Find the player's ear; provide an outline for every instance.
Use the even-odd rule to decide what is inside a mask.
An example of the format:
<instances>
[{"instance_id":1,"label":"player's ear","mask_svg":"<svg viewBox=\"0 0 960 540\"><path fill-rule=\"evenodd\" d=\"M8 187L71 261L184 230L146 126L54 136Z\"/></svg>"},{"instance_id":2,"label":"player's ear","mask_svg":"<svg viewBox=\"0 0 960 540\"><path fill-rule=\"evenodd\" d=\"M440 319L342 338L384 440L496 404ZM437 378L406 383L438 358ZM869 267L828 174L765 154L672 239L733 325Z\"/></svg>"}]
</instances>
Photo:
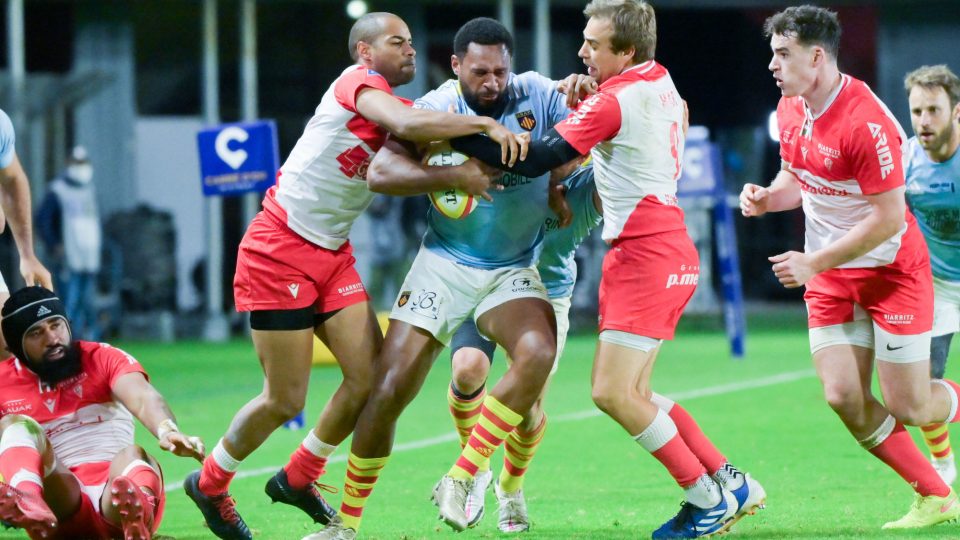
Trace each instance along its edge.
<instances>
[{"instance_id":1,"label":"player's ear","mask_svg":"<svg viewBox=\"0 0 960 540\"><path fill-rule=\"evenodd\" d=\"M460 65L460 61L456 54L452 55L450 60L451 64L451 68L454 74L459 78Z\"/></svg>"}]
</instances>

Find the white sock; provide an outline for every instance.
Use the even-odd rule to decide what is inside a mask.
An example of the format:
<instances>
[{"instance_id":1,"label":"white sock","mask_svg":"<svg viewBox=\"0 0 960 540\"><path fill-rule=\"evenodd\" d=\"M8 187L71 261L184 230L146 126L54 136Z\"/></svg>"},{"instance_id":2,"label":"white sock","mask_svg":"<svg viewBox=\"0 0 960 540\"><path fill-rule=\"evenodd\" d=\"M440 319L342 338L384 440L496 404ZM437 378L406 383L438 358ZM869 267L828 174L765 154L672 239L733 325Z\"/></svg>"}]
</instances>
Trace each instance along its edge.
<instances>
[{"instance_id":1,"label":"white sock","mask_svg":"<svg viewBox=\"0 0 960 540\"><path fill-rule=\"evenodd\" d=\"M235 472L238 468L241 462L241 461L234 458L226 451L223 445L223 439L220 439L211 453L212 459L218 464L220 468L227 472Z\"/></svg>"},{"instance_id":2,"label":"white sock","mask_svg":"<svg viewBox=\"0 0 960 540\"><path fill-rule=\"evenodd\" d=\"M695 484L684 489L687 501L701 508L712 508L719 504L722 498L721 489L708 475L704 474L698 480Z\"/></svg>"},{"instance_id":3,"label":"white sock","mask_svg":"<svg viewBox=\"0 0 960 540\"><path fill-rule=\"evenodd\" d=\"M311 428L301 445L314 455L320 458L328 458L336 450L337 446L335 445L331 445L320 440Z\"/></svg>"}]
</instances>

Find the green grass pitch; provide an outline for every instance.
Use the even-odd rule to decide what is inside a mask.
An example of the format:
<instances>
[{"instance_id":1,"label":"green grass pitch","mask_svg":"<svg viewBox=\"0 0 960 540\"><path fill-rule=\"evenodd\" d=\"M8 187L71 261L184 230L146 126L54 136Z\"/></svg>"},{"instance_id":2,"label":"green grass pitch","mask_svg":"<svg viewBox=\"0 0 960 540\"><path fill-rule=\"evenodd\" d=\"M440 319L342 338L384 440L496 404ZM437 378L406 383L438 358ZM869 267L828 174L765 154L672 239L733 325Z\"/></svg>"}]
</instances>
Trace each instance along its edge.
<instances>
[{"instance_id":1,"label":"green grass pitch","mask_svg":"<svg viewBox=\"0 0 960 540\"><path fill-rule=\"evenodd\" d=\"M675 341L664 344L655 372L654 389L677 399L690 411L732 463L752 473L768 491L767 509L740 522L731 533L737 537L761 539L960 538L960 524L948 524L912 533L886 533L879 526L907 512L913 492L880 462L859 448L824 402L811 366L802 319L750 330L747 359L731 361L721 333L682 330ZM595 335L571 337L546 402L549 419L546 437L529 472L524 489L533 526L522 539L647 539L652 531L676 512L682 495L667 473L611 420L597 412L590 399L589 382ZM450 355L442 354L420 394L401 418L394 452L365 510L361 537L371 539L453 538L429 500L430 489L460 453L444 401ZM261 389L261 376L251 343L240 340L225 344L119 344L145 364L155 384L170 402L184 431L202 436L211 449L237 409ZM264 481L284 462L306 432L280 429L244 463L231 489L240 511L258 539L297 539L317 529L299 510L272 504L263 492ZM182 540L212 538L197 510L177 485L197 463L161 452L152 437L138 425L138 441L161 460L170 489L160 534ZM313 369L307 416L315 419L340 377L335 366ZM486 516L477 528L460 534L456 538L498 538L495 496L488 491ZM336 453L322 482L341 488L348 440ZM960 376L956 352L947 375ZM494 374L502 373L504 363L499 350ZM5 531L0 538L21 538L21 532ZM499 451L493 460L497 471L502 459ZM329 496L333 504L339 505L339 494Z\"/></svg>"}]
</instances>

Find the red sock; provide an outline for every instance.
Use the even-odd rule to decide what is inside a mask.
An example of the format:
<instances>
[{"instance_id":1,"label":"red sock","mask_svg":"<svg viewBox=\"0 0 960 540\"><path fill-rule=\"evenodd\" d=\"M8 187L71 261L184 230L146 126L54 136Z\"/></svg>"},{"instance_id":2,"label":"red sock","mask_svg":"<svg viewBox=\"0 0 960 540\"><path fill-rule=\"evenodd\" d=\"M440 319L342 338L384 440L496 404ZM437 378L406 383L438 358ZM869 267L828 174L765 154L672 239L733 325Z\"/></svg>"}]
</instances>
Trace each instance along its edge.
<instances>
[{"instance_id":1,"label":"red sock","mask_svg":"<svg viewBox=\"0 0 960 540\"><path fill-rule=\"evenodd\" d=\"M698 479L706 473L704 467L686 445L681 437L675 436L665 445L651 454L662 463L680 487L688 487L696 483Z\"/></svg>"},{"instance_id":2,"label":"red sock","mask_svg":"<svg viewBox=\"0 0 960 540\"><path fill-rule=\"evenodd\" d=\"M42 483L43 472L42 459L39 452L36 448L24 446L15 446L7 449L0 456L0 480L14 487L22 492L42 493L42 485L35 482L38 478ZM23 475L25 473L33 477L28 479L21 479L17 474ZM12 485L14 481L18 481L16 485Z\"/></svg>"},{"instance_id":3,"label":"red sock","mask_svg":"<svg viewBox=\"0 0 960 540\"><path fill-rule=\"evenodd\" d=\"M676 425L679 434L690 451L694 454L710 475L715 475L727 460L707 437L693 418L685 409L675 402L668 413Z\"/></svg>"},{"instance_id":4,"label":"red sock","mask_svg":"<svg viewBox=\"0 0 960 540\"><path fill-rule=\"evenodd\" d=\"M890 434L880 442L867 450L895 471L922 496L934 495L944 497L950 493L950 487L946 485L929 462L919 450L906 430L900 422L896 422L895 426Z\"/></svg>"},{"instance_id":5,"label":"red sock","mask_svg":"<svg viewBox=\"0 0 960 540\"><path fill-rule=\"evenodd\" d=\"M136 460L126 467L122 475L128 478L139 488L149 490L150 493L144 493L147 497L149 503L153 505L153 516L152 520L154 532L158 527L162 516L164 496L164 491L160 474L157 470L144 461L140 460Z\"/></svg>"},{"instance_id":6,"label":"red sock","mask_svg":"<svg viewBox=\"0 0 960 540\"><path fill-rule=\"evenodd\" d=\"M208 496L215 496L226 492L233 477L236 472L229 472L225 470L216 463L212 453L204 459L198 486L201 492Z\"/></svg>"},{"instance_id":7,"label":"red sock","mask_svg":"<svg viewBox=\"0 0 960 540\"><path fill-rule=\"evenodd\" d=\"M664 465L667 470L680 486L685 488L696 483L700 477L706 474L704 467L679 435L676 426L666 412L658 408L656 415L652 422L638 435L633 438Z\"/></svg>"},{"instance_id":8,"label":"red sock","mask_svg":"<svg viewBox=\"0 0 960 540\"><path fill-rule=\"evenodd\" d=\"M302 444L292 453L288 463L282 468L286 472L289 485L294 489L301 490L316 481L325 472L324 467L329 459L316 456Z\"/></svg>"}]
</instances>

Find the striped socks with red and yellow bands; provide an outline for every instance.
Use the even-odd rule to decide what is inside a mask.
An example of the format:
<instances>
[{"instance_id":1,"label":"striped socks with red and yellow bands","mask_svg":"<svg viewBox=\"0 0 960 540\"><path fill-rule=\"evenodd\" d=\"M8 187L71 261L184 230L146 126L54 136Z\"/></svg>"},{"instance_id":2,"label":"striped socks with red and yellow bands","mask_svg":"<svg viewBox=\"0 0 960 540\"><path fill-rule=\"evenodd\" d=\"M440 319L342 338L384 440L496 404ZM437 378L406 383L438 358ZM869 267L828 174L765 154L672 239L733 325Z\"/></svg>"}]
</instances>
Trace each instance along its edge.
<instances>
[{"instance_id":1,"label":"striped socks with red and yellow bands","mask_svg":"<svg viewBox=\"0 0 960 540\"><path fill-rule=\"evenodd\" d=\"M462 480L472 479L484 463L489 461L490 457L497 448L522 420L522 416L507 407L491 395L487 395L481 408L480 418L460 456L448 473L450 477Z\"/></svg>"},{"instance_id":2,"label":"striped socks with red and yellow bands","mask_svg":"<svg viewBox=\"0 0 960 540\"><path fill-rule=\"evenodd\" d=\"M501 491L507 493L515 493L522 488L525 473L544 435L548 417L544 414L538 426L530 432L523 431L518 427L508 435L505 441L504 467L501 471L498 483Z\"/></svg>"},{"instance_id":3,"label":"striped socks with red and yellow bands","mask_svg":"<svg viewBox=\"0 0 960 540\"><path fill-rule=\"evenodd\" d=\"M449 409L460 439L461 448L465 447L473 428L477 423L480 417L480 410L486 396L486 387L482 386L472 394L466 395L460 392L452 382L448 388L447 398Z\"/></svg>"},{"instance_id":4,"label":"striped socks with red and yellow bands","mask_svg":"<svg viewBox=\"0 0 960 540\"><path fill-rule=\"evenodd\" d=\"M950 442L948 424L942 423L921 426L924 441L929 449L932 457L940 460L949 458L953 454Z\"/></svg>"},{"instance_id":5,"label":"striped socks with red and yellow bands","mask_svg":"<svg viewBox=\"0 0 960 540\"><path fill-rule=\"evenodd\" d=\"M342 502L339 514L345 527L358 530L364 506L389 456L374 458L359 458L350 452L348 461Z\"/></svg>"}]
</instances>

